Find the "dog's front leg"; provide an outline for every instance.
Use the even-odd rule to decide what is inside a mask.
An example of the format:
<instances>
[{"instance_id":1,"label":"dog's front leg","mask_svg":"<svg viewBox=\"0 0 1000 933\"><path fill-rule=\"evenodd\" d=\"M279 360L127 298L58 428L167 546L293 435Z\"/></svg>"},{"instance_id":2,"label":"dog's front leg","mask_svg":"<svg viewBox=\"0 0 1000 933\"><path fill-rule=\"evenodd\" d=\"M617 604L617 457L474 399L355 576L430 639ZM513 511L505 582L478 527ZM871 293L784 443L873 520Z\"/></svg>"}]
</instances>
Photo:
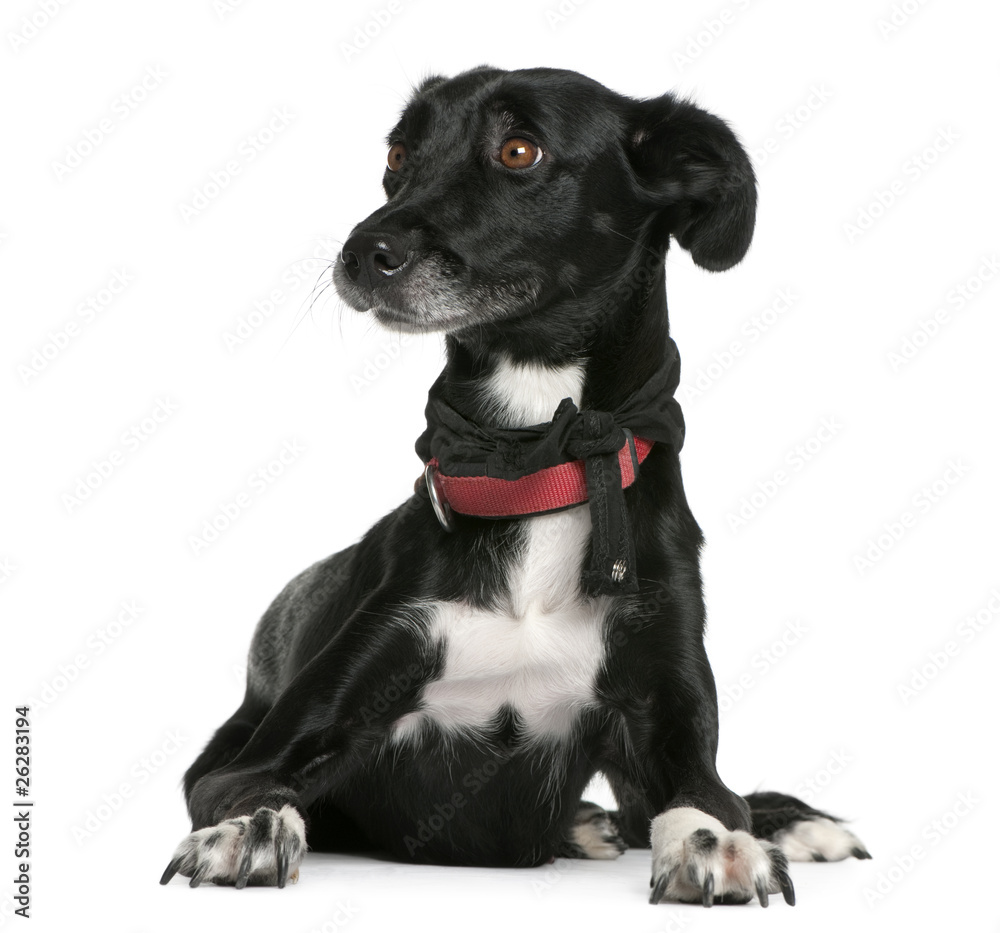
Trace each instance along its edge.
<instances>
[{"instance_id":1,"label":"dog's front leg","mask_svg":"<svg viewBox=\"0 0 1000 933\"><path fill-rule=\"evenodd\" d=\"M608 638L619 646L610 655L605 683L607 700L623 717L620 748L603 767L620 805L615 819L629 845L650 845L652 852L651 903L672 900L700 903L746 903L756 895L766 907L768 894L781 891L790 904L795 899L784 855L776 846L751 836L751 816L746 801L726 787L717 773L718 709L714 681L702 639L701 593L696 583L686 588L675 582L667 591L674 593L668 615L646 609L619 616ZM642 606L659 605L651 595L641 602Z\"/></svg>"},{"instance_id":2,"label":"dog's front leg","mask_svg":"<svg viewBox=\"0 0 1000 933\"><path fill-rule=\"evenodd\" d=\"M794 904L794 892L785 856L777 846L752 836L748 804L724 785L715 768L718 729L716 692L713 679L702 644L691 646L682 670L673 665L654 694L655 724L647 747L648 787L661 789L670 795L664 806L653 798L655 815L649 828L652 853L651 904L667 899L701 903L708 907L715 903L745 903L756 896L766 908L769 894L781 892L788 904Z\"/></svg>"},{"instance_id":3,"label":"dog's front leg","mask_svg":"<svg viewBox=\"0 0 1000 933\"><path fill-rule=\"evenodd\" d=\"M193 831L179 844L160 882L165 884L177 873L190 877L192 888L204 881L243 887L248 884L284 886L289 879L295 880L306 849L306 806L344 777L395 719L413 709L419 686L429 677L434 661L417 642L413 627L396 625L390 613L379 613L370 605L355 617L343 632L297 674L275 702L238 756L229 764L201 777L192 789L188 802Z\"/></svg>"}]
</instances>

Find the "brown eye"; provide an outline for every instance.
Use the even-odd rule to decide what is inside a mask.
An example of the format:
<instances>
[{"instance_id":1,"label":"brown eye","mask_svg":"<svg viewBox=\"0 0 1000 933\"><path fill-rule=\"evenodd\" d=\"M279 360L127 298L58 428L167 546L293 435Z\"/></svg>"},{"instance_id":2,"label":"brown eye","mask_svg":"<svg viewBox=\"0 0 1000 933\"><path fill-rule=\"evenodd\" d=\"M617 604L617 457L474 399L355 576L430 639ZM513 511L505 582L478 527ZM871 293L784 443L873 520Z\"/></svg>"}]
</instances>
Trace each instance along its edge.
<instances>
[{"instance_id":1,"label":"brown eye","mask_svg":"<svg viewBox=\"0 0 1000 933\"><path fill-rule=\"evenodd\" d=\"M505 141L500 148L499 159L504 166L511 169L522 169L531 167L541 160L542 150L531 141L523 138L514 137Z\"/></svg>"},{"instance_id":2,"label":"brown eye","mask_svg":"<svg viewBox=\"0 0 1000 933\"><path fill-rule=\"evenodd\" d=\"M394 172L398 171L407 158L407 152L405 146L401 143L397 142L391 146L388 152L387 160L388 168Z\"/></svg>"}]
</instances>

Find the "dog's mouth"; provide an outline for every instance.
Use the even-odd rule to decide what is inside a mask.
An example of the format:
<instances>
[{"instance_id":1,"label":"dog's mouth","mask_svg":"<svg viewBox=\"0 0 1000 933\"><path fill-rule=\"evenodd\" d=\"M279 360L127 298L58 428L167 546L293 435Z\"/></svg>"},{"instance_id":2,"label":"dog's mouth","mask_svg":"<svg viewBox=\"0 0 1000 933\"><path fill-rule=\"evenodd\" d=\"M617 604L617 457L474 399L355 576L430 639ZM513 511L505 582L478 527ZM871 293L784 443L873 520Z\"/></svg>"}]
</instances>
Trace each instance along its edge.
<instances>
[{"instance_id":1,"label":"dog's mouth","mask_svg":"<svg viewBox=\"0 0 1000 933\"><path fill-rule=\"evenodd\" d=\"M401 332L440 332L451 333L520 314L530 307L539 290L532 281L523 277L513 281L479 280L455 258L443 253L408 250L381 250L362 259L351 248L353 237L348 242L334 268L333 278L338 294L354 310L372 313L382 326Z\"/></svg>"}]
</instances>

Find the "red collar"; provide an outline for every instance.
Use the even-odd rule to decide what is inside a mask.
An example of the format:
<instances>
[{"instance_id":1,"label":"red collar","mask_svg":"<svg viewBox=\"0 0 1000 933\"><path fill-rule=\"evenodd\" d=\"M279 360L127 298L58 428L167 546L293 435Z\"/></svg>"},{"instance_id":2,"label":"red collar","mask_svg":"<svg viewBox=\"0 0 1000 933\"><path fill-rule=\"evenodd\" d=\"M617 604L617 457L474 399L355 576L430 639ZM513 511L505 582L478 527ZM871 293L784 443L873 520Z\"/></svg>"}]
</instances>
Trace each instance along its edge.
<instances>
[{"instance_id":1,"label":"red collar","mask_svg":"<svg viewBox=\"0 0 1000 933\"><path fill-rule=\"evenodd\" d=\"M452 530L451 512L486 518L510 518L556 511L588 501L585 460L575 460L543 469L515 480L508 480L485 476L464 477L450 476L440 473L438 461L435 457L427 463L424 474L416 485L425 481L437 519L446 530ZM618 453L623 490L636 480L639 465L644 461L653 445L653 441L634 437L628 431L628 440Z\"/></svg>"}]
</instances>

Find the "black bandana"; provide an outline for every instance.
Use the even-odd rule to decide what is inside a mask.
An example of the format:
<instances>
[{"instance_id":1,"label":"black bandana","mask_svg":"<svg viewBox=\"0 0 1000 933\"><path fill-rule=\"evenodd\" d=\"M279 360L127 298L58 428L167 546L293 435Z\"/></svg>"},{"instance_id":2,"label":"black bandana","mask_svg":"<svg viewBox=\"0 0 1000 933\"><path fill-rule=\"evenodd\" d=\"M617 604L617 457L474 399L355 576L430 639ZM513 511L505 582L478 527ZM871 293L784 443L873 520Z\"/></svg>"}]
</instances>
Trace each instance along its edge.
<instances>
[{"instance_id":1,"label":"black bandana","mask_svg":"<svg viewBox=\"0 0 1000 933\"><path fill-rule=\"evenodd\" d=\"M592 528L591 566L583 571L582 586L588 596L629 593L638 589L633 542L623 494L618 454L631 435L667 445L679 452L684 439L684 423L679 404L673 396L679 381L680 363L676 345L668 338L667 357L657 371L614 412L581 410L567 397L558 405L552 421L526 428L505 429L480 425L462 415L442 398L443 372L430 389L426 410L427 427L416 443L416 452L425 464L436 457L441 473L451 476L483 476L511 480L573 460L584 460Z\"/></svg>"}]
</instances>

